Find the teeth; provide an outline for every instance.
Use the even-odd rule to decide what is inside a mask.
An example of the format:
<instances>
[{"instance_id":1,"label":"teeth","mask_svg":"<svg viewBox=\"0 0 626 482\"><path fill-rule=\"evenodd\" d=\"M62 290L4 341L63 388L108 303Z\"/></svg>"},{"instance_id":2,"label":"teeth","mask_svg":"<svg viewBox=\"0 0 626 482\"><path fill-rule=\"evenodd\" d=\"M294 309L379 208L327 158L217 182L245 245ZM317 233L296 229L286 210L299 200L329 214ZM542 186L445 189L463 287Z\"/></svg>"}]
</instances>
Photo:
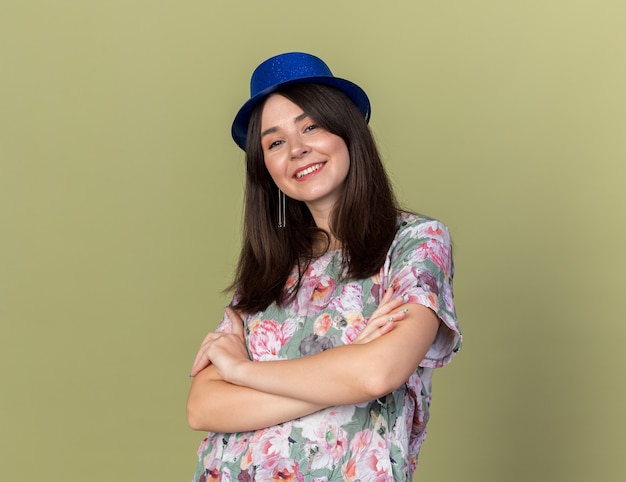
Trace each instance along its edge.
<instances>
[{"instance_id":1,"label":"teeth","mask_svg":"<svg viewBox=\"0 0 626 482\"><path fill-rule=\"evenodd\" d=\"M301 171L300 171L296 174L296 178L300 178L313 172L321 168L323 164L321 163L316 165L315 165Z\"/></svg>"}]
</instances>

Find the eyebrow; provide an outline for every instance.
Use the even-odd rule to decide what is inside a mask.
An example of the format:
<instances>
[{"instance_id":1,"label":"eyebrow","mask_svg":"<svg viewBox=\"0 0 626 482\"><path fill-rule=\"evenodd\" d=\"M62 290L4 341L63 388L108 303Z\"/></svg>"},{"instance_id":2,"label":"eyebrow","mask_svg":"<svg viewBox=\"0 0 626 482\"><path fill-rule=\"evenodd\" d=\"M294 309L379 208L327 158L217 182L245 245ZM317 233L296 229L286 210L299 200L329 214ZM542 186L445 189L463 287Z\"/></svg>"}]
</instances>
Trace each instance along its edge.
<instances>
[{"instance_id":1,"label":"eyebrow","mask_svg":"<svg viewBox=\"0 0 626 482\"><path fill-rule=\"evenodd\" d=\"M274 133L279 129L276 127L272 127L267 129L261 133L261 137L263 137L270 134ZM294 118L294 124L300 122L309 116L308 115L307 113L303 112L303 113L299 115Z\"/></svg>"}]
</instances>

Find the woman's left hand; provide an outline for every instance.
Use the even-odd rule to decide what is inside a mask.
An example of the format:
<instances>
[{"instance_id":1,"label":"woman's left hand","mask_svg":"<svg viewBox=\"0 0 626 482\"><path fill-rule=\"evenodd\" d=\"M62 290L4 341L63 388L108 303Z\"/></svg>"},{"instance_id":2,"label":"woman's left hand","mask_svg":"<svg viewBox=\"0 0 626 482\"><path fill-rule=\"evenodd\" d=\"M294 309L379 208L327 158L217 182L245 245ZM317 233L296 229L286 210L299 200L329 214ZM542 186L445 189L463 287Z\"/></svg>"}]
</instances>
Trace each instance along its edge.
<instances>
[{"instance_id":1,"label":"woman's left hand","mask_svg":"<svg viewBox=\"0 0 626 482\"><path fill-rule=\"evenodd\" d=\"M250 361L247 349L245 343L245 338L242 318L232 308L226 308L226 312L230 319L232 324L232 333L212 332L207 335L203 341L194 361L190 374L193 377L209 365L213 364L224 380L228 380L233 368L242 362L248 362Z\"/></svg>"},{"instance_id":2,"label":"woman's left hand","mask_svg":"<svg viewBox=\"0 0 626 482\"><path fill-rule=\"evenodd\" d=\"M370 317L366 326L352 342L354 344L363 344L368 343L378 338L391 331L396 323L404 319L408 309L398 310L398 308L407 302L406 295L394 297L394 287L389 287L385 293L379 305Z\"/></svg>"}]
</instances>

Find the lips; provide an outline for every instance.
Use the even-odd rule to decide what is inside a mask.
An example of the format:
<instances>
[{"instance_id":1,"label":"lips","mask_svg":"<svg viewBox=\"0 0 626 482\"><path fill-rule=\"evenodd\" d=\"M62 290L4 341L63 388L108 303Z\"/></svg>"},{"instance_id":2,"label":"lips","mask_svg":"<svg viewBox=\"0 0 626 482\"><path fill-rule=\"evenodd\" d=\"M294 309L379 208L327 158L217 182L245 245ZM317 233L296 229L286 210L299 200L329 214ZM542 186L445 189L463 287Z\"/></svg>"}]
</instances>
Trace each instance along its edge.
<instances>
[{"instance_id":1,"label":"lips","mask_svg":"<svg viewBox=\"0 0 626 482\"><path fill-rule=\"evenodd\" d=\"M318 164L313 164L305 167L295 172L294 176L296 179L300 179L304 177L317 171L323 167L325 163L316 163Z\"/></svg>"}]
</instances>

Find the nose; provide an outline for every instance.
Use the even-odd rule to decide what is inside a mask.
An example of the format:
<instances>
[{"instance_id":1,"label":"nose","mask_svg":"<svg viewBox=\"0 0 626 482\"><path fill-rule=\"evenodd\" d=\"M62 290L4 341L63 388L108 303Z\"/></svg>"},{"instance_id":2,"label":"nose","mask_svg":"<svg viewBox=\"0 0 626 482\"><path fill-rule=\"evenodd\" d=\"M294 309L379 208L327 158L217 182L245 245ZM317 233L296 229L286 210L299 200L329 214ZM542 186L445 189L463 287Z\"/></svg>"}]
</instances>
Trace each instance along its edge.
<instances>
[{"instance_id":1,"label":"nose","mask_svg":"<svg viewBox=\"0 0 626 482\"><path fill-rule=\"evenodd\" d=\"M292 136L290 140L291 155L293 159L299 159L306 155L306 154L310 152L310 148L305 141L300 135L297 134Z\"/></svg>"}]
</instances>

